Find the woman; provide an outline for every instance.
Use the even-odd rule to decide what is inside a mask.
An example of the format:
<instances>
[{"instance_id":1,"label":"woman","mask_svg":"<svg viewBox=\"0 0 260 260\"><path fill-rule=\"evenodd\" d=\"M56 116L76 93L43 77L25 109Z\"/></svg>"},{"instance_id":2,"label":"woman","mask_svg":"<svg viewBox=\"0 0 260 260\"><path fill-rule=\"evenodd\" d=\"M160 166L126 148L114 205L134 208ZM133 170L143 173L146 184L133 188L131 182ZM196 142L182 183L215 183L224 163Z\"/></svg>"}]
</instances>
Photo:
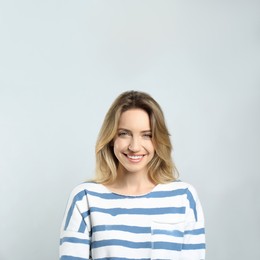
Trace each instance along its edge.
<instances>
[{"instance_id":1,"label":"woman","mask_svg":"<svg viewBox=\"0 0 260 260\"><path fill-rule=\"evenodd\" d=\"M165 259L198 260L205 259L205 244L204 221L202 209L196 191L191 185L177 180L177 171L171 157L172 148L163 113L159 105L151 96L146 93L135 91L129 91L123 93L116 99L107 113L100 131L96 145L96 176L94 181L83 183L74 188L70 197L62 226L60 245L60 260L79 260L94 259L98 260L137 259Z\"/></svg>"}]
</instances>

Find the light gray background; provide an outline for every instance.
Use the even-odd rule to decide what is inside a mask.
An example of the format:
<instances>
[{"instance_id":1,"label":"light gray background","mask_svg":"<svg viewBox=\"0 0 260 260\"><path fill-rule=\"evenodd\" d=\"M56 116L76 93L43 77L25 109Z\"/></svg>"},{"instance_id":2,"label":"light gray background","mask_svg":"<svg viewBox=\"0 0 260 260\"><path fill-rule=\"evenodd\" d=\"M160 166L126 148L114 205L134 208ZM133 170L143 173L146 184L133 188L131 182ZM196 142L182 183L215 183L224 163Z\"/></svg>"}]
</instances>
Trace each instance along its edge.
<instances>
[{"instance_id":1,"label":"light gray background","mask_svg":"<svg viewBox=\"0 0 260 260\"><path fill-rule=\"evenodd\" d=\"M91 177L94 170L94 147L97 135L106 111L116 96L123 91L133 89L150 92L161 105L164 111L174 146L174 157L182 179L193 184L197 189L205 211L207 234L207 260L231 260L260 259L260 221L259 170L260 124L259 119L260 97L260 26L260 1L151 1L89 1L85 0L13 1L0 2L0 179L0 260L58 260L59 229L69 194L75 185Z\"/></svg>"}]
</instances>

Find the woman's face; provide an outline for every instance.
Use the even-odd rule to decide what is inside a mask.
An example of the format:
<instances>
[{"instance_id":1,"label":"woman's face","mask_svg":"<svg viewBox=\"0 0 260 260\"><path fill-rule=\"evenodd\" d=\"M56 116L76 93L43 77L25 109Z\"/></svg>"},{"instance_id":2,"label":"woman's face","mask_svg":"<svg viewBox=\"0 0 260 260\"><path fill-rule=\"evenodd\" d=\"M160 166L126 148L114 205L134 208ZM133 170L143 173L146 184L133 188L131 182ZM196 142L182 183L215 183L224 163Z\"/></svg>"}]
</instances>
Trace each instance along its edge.
<instances>
[{"instance_id":1,"label":"woman's face","mask_svg":"<svg viewBox=\"0 0 260 260\"><path fill-rule=\"evenodd\" d=\"M117 158L119 162L119 167L127 172L138 173L147 173L147 165L152 159L154 155L155 151L152 141L152 134L151 130L149 117L146 111L139 109L131 109L122 113L120 117L116 136L114 139L114 153Z\"/></svg>"}]
</instances>

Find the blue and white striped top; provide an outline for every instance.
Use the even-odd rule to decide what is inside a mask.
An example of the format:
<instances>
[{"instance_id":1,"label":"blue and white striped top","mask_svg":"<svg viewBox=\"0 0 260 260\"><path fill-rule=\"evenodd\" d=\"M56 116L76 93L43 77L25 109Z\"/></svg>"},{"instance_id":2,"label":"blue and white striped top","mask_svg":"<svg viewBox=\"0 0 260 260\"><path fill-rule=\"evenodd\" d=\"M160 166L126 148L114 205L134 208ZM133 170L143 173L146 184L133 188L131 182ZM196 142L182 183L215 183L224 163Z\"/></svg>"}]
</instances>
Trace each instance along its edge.
<instances>
[{"instance_id":1,"label":"blue and white striped top","mask_svg":"<svg viewBox=\"0 0 260 260\"><path fill-rule=\"evenodd\" d=\"M61 229L60 248L60 260L84 260L88 259L103 260L128 260L133 259L148 260L152 259L171 260L205 260L205 243L204 220L203 212L195 189L189 184L180 181L176 181L166 184L158 184L152 191L145 195L131 196L122 195L111 192L104 185L91 182L83 183L74 188L69 199Z\"/></svg>"}]
</instances>

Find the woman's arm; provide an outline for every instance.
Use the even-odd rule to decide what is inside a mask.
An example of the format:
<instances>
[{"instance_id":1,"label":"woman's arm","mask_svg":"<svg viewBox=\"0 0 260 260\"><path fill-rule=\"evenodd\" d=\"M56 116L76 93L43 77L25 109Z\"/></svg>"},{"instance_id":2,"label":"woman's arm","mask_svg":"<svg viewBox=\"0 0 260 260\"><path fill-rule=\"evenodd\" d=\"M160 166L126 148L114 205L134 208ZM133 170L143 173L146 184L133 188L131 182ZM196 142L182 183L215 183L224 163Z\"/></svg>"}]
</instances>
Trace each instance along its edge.
<instances>
[{"instance_id":1,"label":"woman's arm","mask_svg":"<svg viewBox=\"0 0 260 260\"><path fill-rule=\"evenodd\" d=\"M184 240L181 255L181 260L205 260L205 250L206 246L205 239L205 233L204 216L201 204L198 197L197 193L192 186L187 189L187 206L186 219L184 231Z\"/></svg>"},{"instance_id":2,"label":"woman's arm","mask_svg":"<svg viewBox=\"0 0 260 260\"><path fill-rule=\"evenodd\" d=\"M60 238L60 248L59 252L60 260L85 260L90 259L90 235L89 210L87 200L87 196L86 191L78 186L72 192L68 202L66 210L61 229Z\"/></svg>"}]
</instances>

